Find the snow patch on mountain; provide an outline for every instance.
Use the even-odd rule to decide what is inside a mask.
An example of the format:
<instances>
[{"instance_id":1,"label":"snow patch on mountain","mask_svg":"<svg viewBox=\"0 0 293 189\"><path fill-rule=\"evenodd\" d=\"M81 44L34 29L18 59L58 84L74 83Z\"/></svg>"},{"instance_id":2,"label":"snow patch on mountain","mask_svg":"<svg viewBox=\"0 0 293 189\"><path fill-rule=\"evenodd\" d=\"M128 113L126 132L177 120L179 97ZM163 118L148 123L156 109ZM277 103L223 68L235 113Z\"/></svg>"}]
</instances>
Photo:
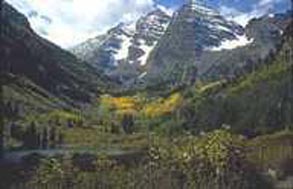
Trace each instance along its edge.
<instances>
[{"instance_id":1,"label":"snow patch on mountain","mask_svg":"<svg viewBox=\"0 0 293 189\"><path fill-rule=\"evenodd\" d=\"M144 72L138 76L138 79L140 79L144 78L147 74L147 72Z\"/></svg>"},{"instance_id":2,"label":"snow patch on mountain","mask_svg":"<svg viewBox=\"0 0 293 189\"><path fill-rule=\"evenodd\" d=\"M170 22L172 13L171 10L164 9L163 7L156 7L158 8L142 17L135 22L125 23L121 23L115 27L111 29L105 34L89 40L69 50L80 58L85 61L90 62L94 64L99 62L104 65L106 65L117 67L121 64L136 64L141 66L145 65L147 60L150 53L156 45L158 41L165 32Z\"/></svg>"},{"instance_id":3,"label":"snow patch on mountain","mask_svg":"<svg viewBox=\"0 0 293 189\"><path fill-rule=\"evenodd\" d=\"M215 28L219 30L222 30L226 32L231 32L231 28L230 30L227 26L223 25L219 25L221 24L215 26Z\"/></svg>"},{"instance_id":4,"label":"snow patch on mountain","mask_svg":"<svg viewBox=\"0 0 293 189\"><path fill-rule=\"evenodd\" d=\"M269 14L268 17L270 18L274 18L276 16L273 14Z\"/></svg>"},{"instance_id":5,"label":"snow patch on mountain","mask_svg":"<svg viewBox=\"0 0 293 189\"><path fill-rule=\"evenodd\" d=\"M196 3L191 3L193 4L189 5L190 8L198 13L211 16L218 15L219 15L219 12L206 6L201 3L197 2L194 2Z\"/></svg>"},{"instance_id":6,"label":"snow patch on mountain","mask_svg":"<svg viewBox=\"0 0 293 189\"><path fill-rule=\"evenodd\" d=\"M164 7L166 6L158 5L157 6L158 9L163 11L164 13L170 17L172 17L172 16L174 12L174 10L170 8Z\"/></svg>"},{"instance_id":7,"label":"snow patch on mountain","mask_svg":"<svg viewBox=\"0 0 293 189\"><path fill-rule=\"evenodd\" d=\"M148 58L151 52L154 48L156 46L157 42L154 43L154 44L150 46L145 44L144 44L141 46L139 47L144 51L144 55L139 58L140 64L142 66L146 65L147 61Z\"/></svg>"},{"instance_id":8,"label":"snow patch on mountain","mask_svg":"<svg viewBox=\"0 0 293 189\"><path fill-rule=\"evenodd\" d=\"M246 35L241 35L243 36L238 35L237 37L236 35L236 39L230 40L225 40L221 42L220 46L209 48L206 50L213 51L229 50L234 49L240 47L242 47L250 44L255 40L253 39L248 39Z\"/></svg>"},{"instance_id":9,"label":"snow patch on mountain","mask_svg":"<svg viewBox=\"0 0 293 189\"><path fill-rule=\"evenodd\" d=\"M117 50L114 55L115 60L119 60L126 59L128 56L129 51L129 47L130 47L132 43L131 42L131 38L129 36L125 35L121 35L117 37L120 41L120 48L118 49Z\"/></svg>"}]
</instances>

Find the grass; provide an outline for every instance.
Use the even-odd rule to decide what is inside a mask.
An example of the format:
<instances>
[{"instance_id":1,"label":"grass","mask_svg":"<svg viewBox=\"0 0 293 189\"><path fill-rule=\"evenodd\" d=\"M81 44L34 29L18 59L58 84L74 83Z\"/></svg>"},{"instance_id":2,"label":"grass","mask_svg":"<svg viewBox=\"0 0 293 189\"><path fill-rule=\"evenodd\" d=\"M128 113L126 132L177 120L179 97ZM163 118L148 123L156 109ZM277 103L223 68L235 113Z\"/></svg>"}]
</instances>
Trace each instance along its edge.
<instances>
[{"instance_id":1,"label":"grass","mask_svg":"<svg viewBox=\"0 0 293 189\"><path fill-rule=\"evenodd\" d=\"M202 93L207 93L207 92L216 90L218 87L222 87L222 85L226 83L226 80L221 80L213 82L212 82L205 85L199 88L199 92Z\"/></svg>"},{"instance_id":2,"label":"grass","mask_svg":"<svg viewBox=\"0 0 293 189\"><path fill-rule=\"evenodd\" d=\"M121 134L116 134L108 133L101 131L101 128L96 127L94 128L78 128L66 129L66 131L64 131L64 141L66 145L71 147L78 148L84 147L85 148L91 147L93 148L106 149L110 148L128 150L144 149L148 147L147 135L143 133L136 133L131 135Z\"/></svg>"},{"instance_id":3,"label":"grass","mask_svg":"<svg viewBox=\"0 0 293 189\"><path fill-rule=\"evenodd\" d=\"M290 159L293 160L293 132L291 131L283 131L273 134L260 136L256 138L249 141L248 140L247 146L248 144L249 149L251 149L248 155L249 159L255 164L264 168L277 168Z\"/></svg>"}]
</instances>

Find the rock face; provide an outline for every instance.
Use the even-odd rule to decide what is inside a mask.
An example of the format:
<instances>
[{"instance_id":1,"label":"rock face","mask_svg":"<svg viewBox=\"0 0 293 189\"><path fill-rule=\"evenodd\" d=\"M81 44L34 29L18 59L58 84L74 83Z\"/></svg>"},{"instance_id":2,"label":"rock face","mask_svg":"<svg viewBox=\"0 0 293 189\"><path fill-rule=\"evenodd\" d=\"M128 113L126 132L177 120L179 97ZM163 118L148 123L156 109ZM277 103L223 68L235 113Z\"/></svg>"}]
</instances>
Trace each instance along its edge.
<instances>
[{"instance_id":1,"label":"rock face","mask_svg":"<svg viewBox=\"0 0 293 189\"><path fill-rule=\"evenodd\" d=\"M197 67L197 65L200 60L202 52L210 48L220 46L223 41L236 40L241 36L245 36L245 29L231 21L227 20L216 11L201 4L195 3L192 1L189 3L184 5L174 15L169 27L164 35L159 42L155 50L152 52L148 62L148 76L152 83L155 80L159 80L164 83L176 83L185 82L187 78L193 77L196 73L194 67Z\"/></svg>"}]
</instances>

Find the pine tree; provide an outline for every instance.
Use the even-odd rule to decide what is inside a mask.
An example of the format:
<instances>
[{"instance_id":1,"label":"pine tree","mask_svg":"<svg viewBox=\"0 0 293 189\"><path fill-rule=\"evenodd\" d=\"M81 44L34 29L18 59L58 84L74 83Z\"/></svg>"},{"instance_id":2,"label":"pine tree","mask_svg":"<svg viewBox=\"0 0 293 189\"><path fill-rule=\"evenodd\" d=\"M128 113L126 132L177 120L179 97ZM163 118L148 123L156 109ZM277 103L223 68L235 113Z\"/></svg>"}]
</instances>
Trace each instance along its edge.
<instances>
[{"instance_id":1,"label":"pine tree","mask_svg":"<svg viewBox=\"0 0 293 189\"><path fill-rule=\"evenodd\" d=\"M54 120L54 124L59 127L61 126L61 123L59 118L58 117Z\"/></svg>"},{"instance_id":2,"label":"pine tree","mask_svg":"<svg viewBox=\"0 0 293 189\"><path fill-rule=\"evenodd\" d=\"M121 124L123 129L125 133L130 134L133 132L134 120L133 122L133 117L134 116L130 115L127 114L123 116Z\"/></svg>"},{"instance_id":3,"label":"pine tree","mask_svg":"<svg viewBox=\"0 0 293 189\"><path fill-rule=\"evenodd\" d=\"M58 139L58 143L57 141L59 148L62 147L62 146L64 142L64 137L62 132L60 131L59 130Z\"/></svg>"},{"instance_id":4,"label":"pine tree","mask_svg":"<svg viewBox=\"0 0 293 189\"><path fill-rule=\"evenodd\" d=\"M3 156L4 152L4 132L3 134L4 131L3 130L4 124L1 120L0 127L0 160Z\"/></svg>"},{"instance_id":5,"label":"pine tree","mask_svg":"<svg viewBox=\"0 0 293 189\"><path fill-rule=\"evenodd\" d=\"M42 148L42 145L41 147L42 143L42 137L40 132L38 132L37 137L37 149L38 149Z\"/></svg>"},{"instance_id":6,"label":"pine tree","mask_svg":"<svg viewBox=\"0 0 293 189\"><path fill-rule=\"evenodd\" d=\"M4 149L4 123L3 119L1 119L0 120L0 160L3 157ZM2 118L2 116L4 117L5 115L4 114L5 112L2 99L2 87L0 87L0 106L1 104L0 109L0 118Z\"/></svg>"},{"instance_id":7,"label":"pine tree","mask_svg":"<svg viewBox=\"0 0 293 189\"><path fill-rule=\"evenodd\" d=\"M41 144L42 148L43 149L47 149L48 147L48 131L46 127L43 129L42 140L42 146Z\"/></svg>"},{"instance_id":8,"label":"pine tree","mask_svg":"<svg viewBox=\"0 0 293 189\"><path fill-rule=\"evenodd\" d=\"M69 119L67 121L67 127L69 128L73 128L74 126L73 121Z\"/></svg>"},{"instance_id":9,"label":"pine tree","mask_svg":"<svg viewBox=\"0 0 293 189\"><path fill-rule=\"evenodd\" d=\"M38 148L39 144L38 146L38 135L37 131L36 124L35 122L31 122L30 126L28 127L24 137L24 147L31 149L33 149Z\"/></svg>"},{"instance_id":10,"label":"pine tree","mask_svg":"<svg viewBox=\"0 0 293 189\"><path fill-rule=\"evenodd\" d=\"M51 127L50 134L49 133L49 138L50 148L55 148L56 146L56 128L55 127Z\"/></svg>"}]
</instances>

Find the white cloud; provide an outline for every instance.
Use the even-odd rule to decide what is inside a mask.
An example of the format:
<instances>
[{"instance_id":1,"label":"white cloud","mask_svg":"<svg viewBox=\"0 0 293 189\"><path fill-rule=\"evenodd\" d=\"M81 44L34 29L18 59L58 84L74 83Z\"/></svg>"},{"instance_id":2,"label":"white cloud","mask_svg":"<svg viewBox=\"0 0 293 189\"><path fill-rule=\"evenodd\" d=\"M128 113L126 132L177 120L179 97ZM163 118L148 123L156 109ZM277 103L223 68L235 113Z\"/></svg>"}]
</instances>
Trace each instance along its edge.
<instances>
[{"instance_id":1,"label":"white cloud","mask_svg":"<svg viewBox=\"0 0 293 189\"><path fill-rule=\"evenodd\" d=\"M230 17L230 19L234 21L243 26L247 25L248 22L253 18L258 18L264 15L269 13L274 7L277 3L281 2L283 0L258 0L259 1L253 6L251 11L247 12L242 12L232 7L230 7L224 6L220 7L220 12L224 15Z\"/></svg>"},{"instance_id":2,"label":"white cloud","mask_svg":"<svg viewBox=\"0 0 293 189\"><path fill-rule=\"evenodd\" d=\"M282 1L283 0L260 0L260 3L259 1L258 6L261 6L259 7L264 6L268 6L272 7L275 3L278 3Z\"/></svg>"},{"instance_id":3,"label":"white cloud","mask_svg":"<svg viewBox=\"0 0 293 189\"><path fill-rule=\"evenodd\" d=\"M69 47L77 44L88 38L104 32L120 22L129 22L134 20L143 14L151 10L156 6L153 0L7 0L7 2L11 4L28 17L31 11L37 11L39 16L30 17L29 19L33 28L37 33L63 47ZM50 23L46 22L40 17L42 16L48 17L53 21Z\"/></svg>"}]
</instances>

